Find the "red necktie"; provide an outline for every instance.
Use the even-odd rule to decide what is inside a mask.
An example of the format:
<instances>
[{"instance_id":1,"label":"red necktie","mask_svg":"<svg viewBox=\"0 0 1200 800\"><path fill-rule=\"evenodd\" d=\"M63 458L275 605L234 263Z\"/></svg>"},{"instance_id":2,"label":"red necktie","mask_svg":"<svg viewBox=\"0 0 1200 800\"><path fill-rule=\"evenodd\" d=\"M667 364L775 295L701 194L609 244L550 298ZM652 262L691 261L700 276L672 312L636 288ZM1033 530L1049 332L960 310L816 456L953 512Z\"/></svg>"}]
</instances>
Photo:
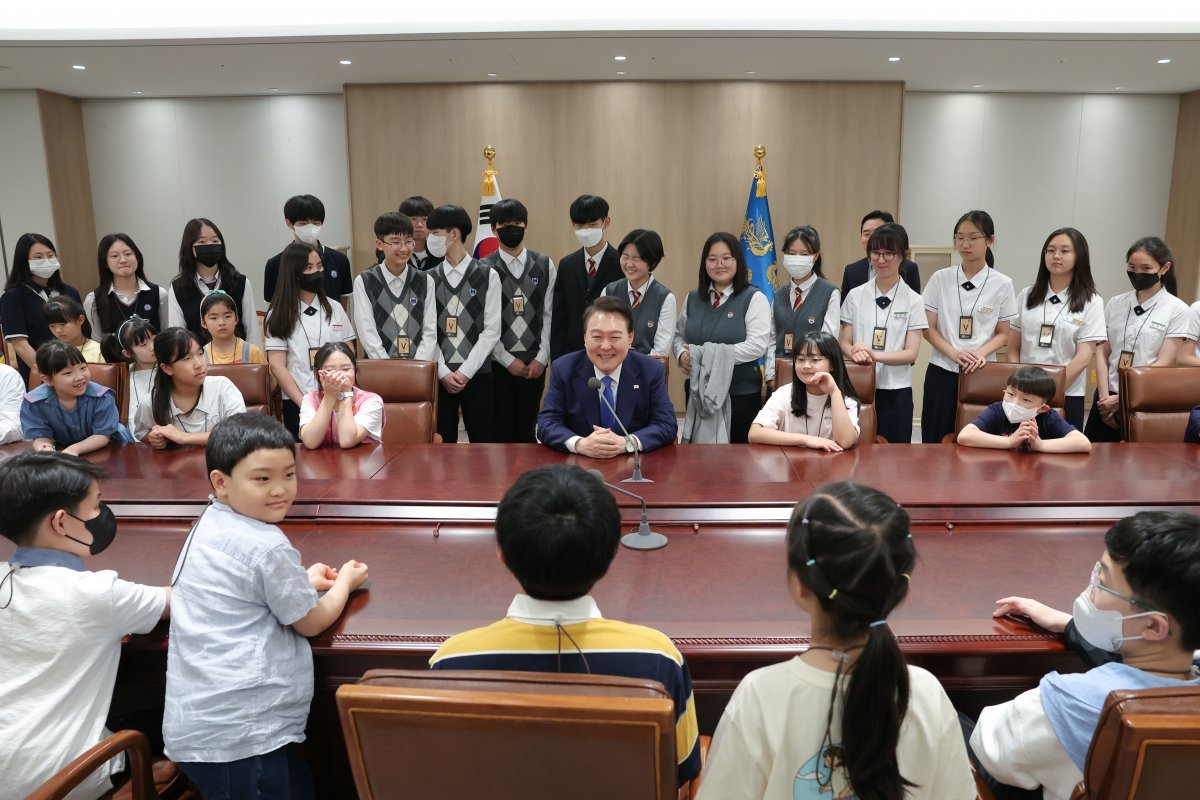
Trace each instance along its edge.
<instances>
[{"instance_id":1,"label":"red necktie","mask_svg":"<svg viewBox=\"0 0 1200 800\"><path fill-rule=\"evenodd\" d=\"M796 289L795 297L793 305L793 312L799 309L802 303L802 293L800 289Z\"/></svg>"},{"instance_id":2,"label":"red necktie","mask_svg":"<svg viewBox=\"0 0 1200 800\"><path fill-rule=\"evenodd\" d=\"M631 290L631 307L635 309L639 306L640 302L640 292L637 290Z\"/></svg>"},{"instance_id":3,"label":"red necktie","mask_svg":"<svg viewBox=\"0 0 1200 800\"><path fill-rule=\"evenodd\" d=\"M588 274L589 280L595 278L597 272L594 258L589 257L587 261L588 265Z\"/></svg>"},{"instance_id":4,"label":"red necktie","mask_svg":"<svg viewBox=\"0 0 1200 800\"><path fill-rule=\"evenodd\" d=\"M716 309L720 307L721 295L715 292L714 289L713 294L712 308Z\"/></svg>"}]
</instances>

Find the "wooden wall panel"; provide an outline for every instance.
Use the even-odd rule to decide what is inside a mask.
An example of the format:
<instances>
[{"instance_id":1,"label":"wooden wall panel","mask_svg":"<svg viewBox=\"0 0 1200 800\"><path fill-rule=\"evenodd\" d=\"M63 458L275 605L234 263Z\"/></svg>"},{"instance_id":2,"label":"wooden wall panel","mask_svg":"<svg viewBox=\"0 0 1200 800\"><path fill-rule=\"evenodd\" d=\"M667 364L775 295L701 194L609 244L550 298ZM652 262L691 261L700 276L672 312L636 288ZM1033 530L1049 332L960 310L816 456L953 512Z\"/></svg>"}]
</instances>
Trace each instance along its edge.
<instances>
[{"instance_id":1,"label":"wooden wall panel","mask_svg":"<svg viewBox=\"0 0 1200 800\"><path fill-rule=\"evenodd\" d=\"M839 283L843 265L861 257L857 223L866 210L898 208L903 94L902 83L708 82L434 84L430 85L348 85L345 89L355 271L373 263L371 227L376 216L412 193L466 207L474 217L479 202L484 145L494 146L501 195L521 199L530 210L529 246L558 259L577 248L568 216L569 202L582 193L600 194L610 202L612 223L608 238L614 245L634 227L654 228L662 235L667 256L655 274L682 299L696 284L702 241L715 230L740 232L754 164L753 147L761 142L767 149L768 192L777 245L791 226L811 223L822 235L825 273ZM681 381L673 371L673 396L682 408Z\"/></svg>"},{"instance_id":2,"label":"wooden wall panel","mask_svg":"<svg viewBox=\"0 0 1200 800\"><path fill-rule=\"evenodd\" d=\"M1176 266L1180 297L1189 301L1200 296L1200 90L1180 96L1179 112L1166 231L1166 238L1176 256Z\"/></svg>"},{"instance_id":3,"label":"wooden wall panel","mask_svg":"<svg viewBox=\"0 0 1200 800\"><path fill-rule=\"evenodd\" d=\"M79 99L37 89L38 108L41 120L57 252L62 265L62 276L67 283L76 287L83 296L96 285L96 254L97 240L81 103Z\"/></svg>"}]
</instances>

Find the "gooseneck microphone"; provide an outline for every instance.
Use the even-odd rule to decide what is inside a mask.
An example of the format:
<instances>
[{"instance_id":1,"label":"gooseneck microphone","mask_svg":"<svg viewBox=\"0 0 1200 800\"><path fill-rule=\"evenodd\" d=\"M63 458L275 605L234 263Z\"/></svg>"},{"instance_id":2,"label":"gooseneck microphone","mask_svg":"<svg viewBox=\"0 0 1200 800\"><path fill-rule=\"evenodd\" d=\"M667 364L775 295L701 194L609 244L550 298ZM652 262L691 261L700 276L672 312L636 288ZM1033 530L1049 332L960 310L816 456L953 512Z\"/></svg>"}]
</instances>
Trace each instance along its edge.
<instances>
[{"instance_id":1,"label":"gooseneck microphone","mask_svg":"<svg viewBox=\"0 0 1200 800\"><path fill-rule=\"evenodd\" d=\"M587 471L599 480L609 489L620 493L639 501L641 505L641 520L637 531L622 536L621 544L629 549L642 550L655 550L664 547L668 544L668 538L662 534L651 530L648 520L648 515L646 503L643 497L604 480L604 475L598 470L592 469Z\"/></svg>"},{"instance_id":2,"label":"gooseneck microphone","mask_svg":"<svg viewBox=\"0 0 1200 800\"><path fill-rule=\"evenodd\" d=\"M620 429L628 446L632 449L632 453L635 461L633 474L630 478L624 479L620 482L653 482L652 480L644 477L641 469L640 452L637 444L620 419L614 407L601 390L603 385L600 378L592 377L587 382L589 389L598 391L601 402L607 406Z\"/></svg>"}]
</instances>

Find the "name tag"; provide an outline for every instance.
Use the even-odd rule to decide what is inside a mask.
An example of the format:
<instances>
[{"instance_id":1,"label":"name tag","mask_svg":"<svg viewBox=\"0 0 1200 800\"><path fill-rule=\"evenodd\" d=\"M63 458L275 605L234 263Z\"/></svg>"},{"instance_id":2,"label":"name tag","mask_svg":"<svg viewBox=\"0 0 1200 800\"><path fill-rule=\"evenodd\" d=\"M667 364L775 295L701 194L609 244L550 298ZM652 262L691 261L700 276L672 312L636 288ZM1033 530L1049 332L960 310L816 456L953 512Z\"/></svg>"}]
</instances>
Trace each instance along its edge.
<instances>
[{"instance_id":1,"label":"name tag","mask_svg":"<svg viewBox=\"0 0 1200 800\"><path fill-rule=\"evenodd\" d=\"M964 340L971 339L973 335L973 316L959 316L959 338Z\"/></svg>"},{"instance_id":2,"label":"name tag","mask_svg":"<svg viewBox=\"0 0 1200 800\"><path fill-rule=\"evenodd\" d=\"M1068 322L1073 325L1082 327L1085 323L1082 318L1076 318L1068 318Z\"/></svg>"},{"instance_id":3,"label":"name tag","mask_svg":"<svg viewBox=\"0 0 1200 800\"><path fill-rule=\"evenodd\" d=\"M794 334L789 332L784 334L783 346L785 354L792 354L794 343Z\"/></svg>"},{"instance_id":4,"label":"name tag","mask_svg":"<svg viewBox=\"0 0 1200 800\"><path fill-rule=\"evenodd\" d=\"M1134 355L1132 351L1125 350L1120 353L1118 365L1118 369L1127 369L1132 367Z\"/></svg>"},{"instance_id":5,"label":"name tag","mask_svg":"<svg viewBox=\"0 0 1200 800\"><path fill-rule=\"evenodd\" d=\"M1153 329L1160 331L1165 331L1166 327L1166 323L1155 320L1149 320L1149 326Z\"/></svg>"},{"instance_id":6,"label":"name tag","mask_svg":"<svg viewBox=\"0 0 1200 800\"><path fill-rule=\"evenodd\" d=\"M513 313L520 315L523 314L525 309L525 298L521 295L517 295L512 298Z\"/></svg>"},{"instance_id":7,"label":"name tag","mask_svg":"<svg viewBox=\"0 0 1200 800\"><path fill-rule=\"evenodd\" d=\"M1055 325L1051 324L1043 324L1040 328L1038 340L1038 346L1042 348L1051 348L1055 329Z\"/></svg>"},{"instance_id":8,"label":"name tag","mask_svg":"<svg viewBox=\"0 0 1200 800\"><path fill-rule=\"evenodd\" d=\"M310 369L315 369L315 361L316 355L320 348L318 347L310 347L308 349L309 365Z\"/></svg>"},{"instance_id":9,"label":"name tag","mask_svg":"<svg viewBox=\"0 0 1200 800\"><path fill-rule=\"evenodd\" d=\"M988 306L984 306L980 308L981 313L987 314L993 312L995 308Z\"/></svg>"},{"instance_id":10,"label":"name tag","mask_svg":"<svg viewBox=\"0 0 1200 800\"><path fill-rule=\"evenodd\" d=\"M884 350L886 346L887 334L886 327L877 327L873 328L872 342L871 346L873 350L880 351Z\"/></svg>"},{"instance_id":11,"label":"name tag","mask_svg":"<svg viewBox=\"0 0 1200 800\"><path fill-rule=\"evenodd\" d=\"M894 310L892 314L894 318L901 319L907 318L908 314L908 311L904 311Z\"/></svg>"},{"instance_id":12,"label":"name tag","mask_svg":"<svg viewBox=\"0 0 1200 800\"><path fill-rule=\"evenodd\" d=\"M411 339L406 335L399 335L396 339L396 349L401 357L410 356L411 354Z\"/></svg>"},{"instance_id":13,"label":"name tag","mask_svg":"<svg viewBox=\"0 0 1200 800\"><path fill-rule=\"evenodd\" d=\"M445 319L444 326L444 333L449 336L454 336L458 335L458 322L456 316L449 316Z\"/></svg>"}]
</instances>

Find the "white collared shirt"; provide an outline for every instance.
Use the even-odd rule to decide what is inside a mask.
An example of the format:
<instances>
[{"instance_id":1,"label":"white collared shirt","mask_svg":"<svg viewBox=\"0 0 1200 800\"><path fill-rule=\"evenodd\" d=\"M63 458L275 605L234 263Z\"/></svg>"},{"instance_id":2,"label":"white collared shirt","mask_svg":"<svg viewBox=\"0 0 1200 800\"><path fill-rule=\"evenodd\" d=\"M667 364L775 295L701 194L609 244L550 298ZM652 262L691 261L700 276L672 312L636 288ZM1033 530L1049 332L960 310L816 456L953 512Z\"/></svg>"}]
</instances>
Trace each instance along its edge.
<instances>
[{"instance_id":1,"label":"white collared shirt","mask_svg":"<svg viewBox=\"0 0 1200 800\"><path fill-rule=\"evenodd\" d=\"M831 335L836 339L840 330L839 322L841 302L840 289L834 288L825 310L821 330ZM765 381L769 384L774 378L774 368L776 353L777 332L775 328L774 312L772 308L770 319L771 326L768 345L768 349L764 362ZM789 290L788 297L789 309L794 306L797 291L802 292L802 300L810 292L818 277L815 271L799 285L789 279Z\"/></svg>"},{"instance_id":2,"label":"white collared shirt","mask_svg":"<svg viewBox=\"0 0 1200 800\"><path fill-rule=\"evenodd\" d=\"M230 416L246 411L244 399L234 383L229 378L222 376L206 376L196 406L186 413L175 404L174 399L170 400L170 424L186 433L202 433L211 432L217 423ZM152 401L144 400L140 404L134 426L134 437L140 441L155 424Z\"/></svg>"},{"instance_id":3,"label":"white collared shirt","mask_svg":"<svg viewBox=\"0 0 1200 800\"><path fill-rule=\"evenodd\" d=\"M746 318L746 339L732 345L735 364L757 361L765 356L772 340L771 331L773 326L771 303L761 291L756 291L747 305ZM687 342L686 337L687 315L685 301L677 319L672 347L677 362L689 344L703 344L704 342ZM720 304L724 305L733 294L733 288L731 284L720 294ZM704 300L711 306L714 298L714 291L711 286ZM752 291L749 286L743 291Z\"/></svg>"},{"instance_id":4,"label":"white collared shirt","mask_svg":"<svg viewBox=\"0 0 1200 800\"><path fill-rule=\"evenodd\" d=\"M1195 355L1200 358L1200 299L1191 306L1187 317L1186 338L1196 343Z\"/></svg>"},{"instance_id":5,"label":"white collared shirt","mask_svg":"<svg viewBox=\"0 0 1200 800\"><path fill-rule=\"evenodd\" d=\"M986 266L968 279L959 264L935 272L922 295L927 310L938 314L937 330L957 350L977 350L995 335L998 324L1016 319L1017 311L1014 288L1010 278L992 267ZM959 370L958 364L936 348L932 348L930 363L956 374ZM959 338L960 316L972 316L972 337L965 339ZM974 286L971 290L963 289L962 284L968 281ZM997 355L993 352L986 360L997 361Z\"/></svg>"},{"instance_id":6,"label":"white collared shirt","mask_svg":"<svg viewBox=\"0 0 1200 800\"><path fill-rule=\"evenodd\" d=\"M412 265L411 260L399 275L395 275L384 265L383 269L386 285L393 296L400 296L411 268L414 281L427 281L422 326L422 340L415 355L418 360L437 360L436 311L433 286L430 276ZM386 359L390 357L376 328L373 308L375 300L367 295L362 272L353 281L353 318L356 331L367 357L371 359Z\"/></svg>"},{"instance_id":7,"label":"white collared shirt","mask_svg":"<svg viewBox=\"0 0 1200 800\"><path fill-rule=\"evenodd\" d=\"M298 301L300 312L295 326L289 338L268 337L266 341L266 351L286 351L286 368L296 383L302 396L319 388L310 363L310 349L319 348L327 342L352 341L356 338L354 329L342 306L337 301L329 300L331 316L327 317L318 299L314 296L311 306ZM315 308L318 313L310 315L304 314L305 308Z\"/></svg>"},{"instance_id":8,"label":"white collared shirt","mask_svg":"<svg viewBox=\"0 0 1200 800\"><path fill-rule=\"evenodd\" d=\"M245 329L247 341L264 349L263 333L258 320L254 291L251 280L247 275L239 318ZM174 291L167 292L168 327L186 327L186 321L181 307L178 302ZM197 273L195 280L196 285L203 297L212 292ZM216 289L221 289L219 270L216 277Z\"/></svg>"},{"instance_id":9,"label":"white collared shirt","mask_svg":"<svg viewBox=\"0 0 1200 800\"><path fill-rule=\"evenodd\" d=\"M597 274L601 266L602 262L605 255L610 246L606 239L601 248L595 255L589 255L586 248L581 248L581 253L583 260L583 265L585 278L587 278L588 260L593 258Z\"/></svg>"},{"instance_id":10,"label":"white collared shirt","mask_svg":"<svg viewBox=\"0 0 1200 800\"><path fill-rule=\"evenodd\" d=\"M132 434L137 438L136 431L136 425L140 410L143 405L149 407L151 403L150 399L156 368L142 369L136 369L131 365L129 371L129 383L127 420Z\"/></svg>"},{"instance_id":11,"label":"white collared shirt","mask_svg":"<svg viewBox=\"0 0 1200 800\"><path fill-rule=\"evenodd\" d=\"M469 380L475 375L495 349L501 334L501 301L502 293L499 276L495 270L484 266L488 271L488 286L484 312L484 327L476 344L458 370ZM468 251L458 264L450 264L448 257L436 268L443 273L451 289L457 289L465 276L466 269L474 260ZM437 347L439 379L448 376L451 372L445 361L441 348ZM459 327L460 335L466 335Z\"/></svg>"},{"instance_id":12,"label":"white collared shirt","mask_svg":"<svg viewBox=\"0 0 1200 800\"><path fill-rule=\"evenodd\" d=\"M883 352L898 352L904 350L909 332L928 329L928 321L922 296L916 292L901 278L887 295L891 301L887 309L881 309L876 301L881 295L873 276L866 283L850 290L842 306L841 322L852 327L852 343L871 347L875 327L883 327L887 331ZM876 389L889 390L908 388L912 385L912 364L888 365L876 362Z\"/></svg>"},{"instance_id":13,"label":"white collared shirt","mask_svg":"<svg viewBox=\"0 0 1200 800\"><path fill-rule=\"evenodd\" d=\"M1090 297L1081 312L1071 312L1068 307L1070 299L1069 287L1056 294L1049 293L1041 304L1031 309L1027 308L1027 300L1033 286L1022 288L1017 297L1018 316L1011 323L1012 330L1021 332L1021 363L1052 365L1066 365L1073 359L1081 342L1103 342L1106 338L1103 301L1097 294ZM1082 397L1086 389L1087 371L1085 368L1066 390L1067 397ZM1040 347L1039 342L1042 325L1054 325L1054 332L1050 347ZM1052 302L1052 298L1057 298L1059 302Z\"/></svg>"},{"instance_id":14,"label":"white collared shirt","mask_svg":"<svg viewBox=\"0 0 1200 800\"><path fill-rule=\"evenodd\" d=\"M677 317L677 302L673 292L668 291L661 307L651 351L648 355L655 356L670 356ZM651 272L644 284L636 290L640 295L639 299L643 301L655 278ZM629 295L625 298L632 304L632 294L634 290L631 285ZM609 295L607 286L603 291L602 295Z\"/></svg>"},{"instance_id":15,"label":"white collared shirt","mask_svg":"<svg viewBox=\"0 0 1200 800\"><path fill-rule=\"evenodd\" d=\"M1154 364L1165 338L1187 338L1188 306L1159 283L1159 290L1141 306L1145 311L1140 316L1133 310L1137 304L1136 291L1132 290L1110 299L1105 307L1105 319L1110 352L1108 368L1110 393L1116 394L1119 390L1119 364L1121 352L1128 349L1133 353L1132 366L1145 366Z\"/></svg>"},{"instance_id":16,"label":"white collared shirt","mask_svg":"<svg viewBox=\"0 0 1200 800\"><path fill-rule=\"evenodd\" d=\"M543 296L542 328L539 349L535 358L544 366L549 363L549 346L551 331L553 302L557 271L552 258L548 258L548 280ZM498 250L501 261L510 274L519 281L523 275L528 257L528 249L523 247L517 256L511 256L502 249ZM492 353L493 357L506 369L513 363L515 357L505 349L502 342L498 339Z\"/></svg>"},{"instance_id":17,"label":"white collared shirt","mask_svg":"<svg viewBox=\"0 0 1200 800\"><path fill-rule=\"evenodd\" d=\"M539 600L524 594L516 594L506 613L506 617L525 624L551 626L558 624L564 626L602 618L600 611L592 596L586 595L571 600L557 601Z\"/></svg>"},{"instance_id":18,"label":"white collared shirt","mask_svg":"<svg viewBox=\"0 0 1200 800\"><path fill-rule=\"evenodd\" d=\"M752 422L768 429L778 430L787 433L798 433L832 439L833 421L829 395L817 395L809 394L806 400L804 418L792 414L791 403L793 385L790 381L771 394L766 403ZM855 399L843 396L848 415L856 431L860 429L859 420L859 404Z\"/></svg>"},{"instance_id":19,"label":"white collared shirt","mask_svg":"<svg viewBox=\"0 0 1200 800\"><path fill-rule=\"evenodd\" d=\"M166 287L160 285L158 289L159 299L159 316L157 320L148 319L148 311L143 308L133 308L130 313L138 315L156 325L159 332L169 326L169 312L168 293ZM101 326L99 316L96 310L96 297L94 291L88 293L83 302L84 313L93 328L93 337L99 339L103 334L116 333L116 329L109 331L104 331ZM145 291L151 287L139 277L137 289L138 293ZM114 287L110 287L109 294L118 294L118 300L120 296Z\"/></svg>"},{"instance_id":20,"label":"white collared shirt","mask_svg":"<svg viewBox=\"0 0 1200 800\"><path fill-rule=\"evenodd\" d=\"M25 385L16 369L5 364L0 364L0 445L23 441L23 434L20 417L20 411L25 391Z\"/></svg>"}]
</instances>

